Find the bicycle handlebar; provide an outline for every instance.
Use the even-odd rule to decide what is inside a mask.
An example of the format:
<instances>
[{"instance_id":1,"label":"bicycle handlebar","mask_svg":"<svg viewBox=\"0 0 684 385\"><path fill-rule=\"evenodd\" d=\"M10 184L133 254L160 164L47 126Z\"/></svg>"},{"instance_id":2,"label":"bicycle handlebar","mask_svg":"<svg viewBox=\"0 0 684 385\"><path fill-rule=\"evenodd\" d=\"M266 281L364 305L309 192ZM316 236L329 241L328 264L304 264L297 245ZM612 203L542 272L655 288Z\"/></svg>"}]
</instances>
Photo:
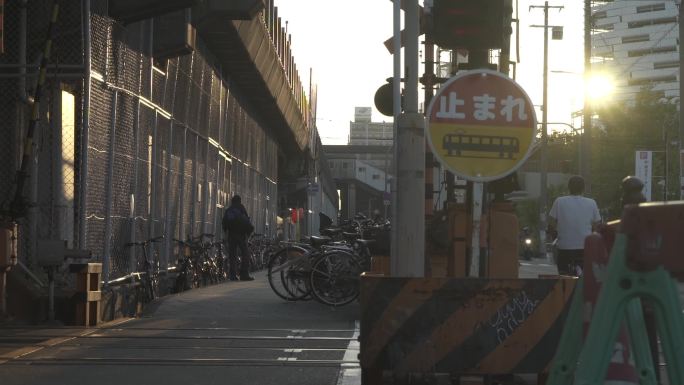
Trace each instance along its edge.
<instances>
[{"instance_id":1,"label":"bicycle handlebar","mask_svg":"<svg viewBox=\"0 0 684 385\"><path fill-rule=\"evenodd\" d=\"M214 238L215 235L210 233L201 233L201 234L193 238L194 239L202 239L206 237L207 238Z\"/></svg>"},{"instance_id":2,"label":"bicycle handlebar","mask_svg":"<svg viewBox=\"0 0 684 385\"><path fill-rule=\"evenodd\" d=\"M136 242L131 242L124 244L124 247L139 246L144 246L151 243L152 242L158 242L165 238L163 235L148 239L144 241Z\"/></svg>"}]
</instances>

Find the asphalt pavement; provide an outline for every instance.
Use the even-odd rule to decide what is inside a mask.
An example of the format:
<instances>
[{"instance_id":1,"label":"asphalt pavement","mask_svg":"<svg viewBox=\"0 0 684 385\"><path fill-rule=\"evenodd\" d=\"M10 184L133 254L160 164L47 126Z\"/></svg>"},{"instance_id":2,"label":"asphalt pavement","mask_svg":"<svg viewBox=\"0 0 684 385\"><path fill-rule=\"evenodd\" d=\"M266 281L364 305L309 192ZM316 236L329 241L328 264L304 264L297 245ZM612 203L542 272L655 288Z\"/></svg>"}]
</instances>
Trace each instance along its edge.
<instances>
[{"instance_id":1,"label":"asphalt pavement","mask_svg":"<svg viewBox=\"0 0 684 385\"><path fill-rule=\"evenodd\" d=\"M44 325L34 326L0 326L0 385L63 385L94 383L100 385L119 384L210 385L214 384L303 385L360 385L360 370L357 361L359 308L358 301L340 308L330 308L314 301L292 302L283 301L271 291L264 272L260 272L252 282L228 282L159 298L148 308L142 318L117 320L94 328L83 328ZM535 278L539 275L556 275L558 270L549 259L534 259L530 261L520 261L520 278Z\"/></svg>"},{"instance_id":2,"label":"asphalt pavement","mask_svg":"<svg viewBox=\"0 0 684 385\"><path fill-rule=\"evenodd\" d=\"M280 299L270 289L264 273L257 273L255 282L229 282L164 297L149 307L142 318L120 320L91 329L60 327L0 327L0 384L8 385L86 384L162 384L166 385L259 384L335 385L360 383L357 355L358 351L357 333L359 302L338 308L330 308L313 301L287 302Z\"/></svg>"}]
</instances>

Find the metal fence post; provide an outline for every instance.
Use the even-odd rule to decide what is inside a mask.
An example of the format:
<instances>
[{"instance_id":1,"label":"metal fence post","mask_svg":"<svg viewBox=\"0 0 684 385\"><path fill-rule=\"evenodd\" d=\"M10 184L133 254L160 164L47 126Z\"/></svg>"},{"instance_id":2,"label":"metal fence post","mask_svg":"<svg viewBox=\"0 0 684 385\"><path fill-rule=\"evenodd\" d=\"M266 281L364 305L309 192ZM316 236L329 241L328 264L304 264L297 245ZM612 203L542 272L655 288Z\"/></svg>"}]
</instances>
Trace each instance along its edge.
<instances>
[{"instance_id":1,"label":"metal fence post","mask_svg":"<svg viewBox=\"0 0 684 385\"><path fill-rule=\"evenodd\" d=\"M183 126L183 139L182 144L180 165L179 176L179 212L178 239L186 239L183 233L184 229L184 218L185 196L184 198L185 190L185 166L187 150L187 128Z\"/></svg>"},{"instance_id":2,"label":"metal fence post","mask_svg":"<svg viewBox=\"0 0 684 385\"><path fill-rule=\"evenodd\" d=\"M167 146L166 162L167 164L167 175L164 188L165 190L165 212L164 241L164 251L160 263L160 269L165 271L168 267L168 265L170 250L170 239L172 235L171 226L171 218L173 214L171 207L171 196L170 196L172 172L172 165L171 167L174 133L174 120L171 120L169 127L169 138Z\"/></svg>"},{"instance_id":3,"label":"metal fence post","mask_svg":"<svg viewBox=\"0 0 684 385\"><path fill-rule=\"evenodd\" d=\"M222 239L220 230L221 228L219 215L218 211L219 195L220 188L219 188L221 180L220 175L222 171L222 167L221 167L223 155L219 149L217 149L217 155L215 164L216 168L213 191L212 195L213 197L212 202L213 200L212 209L214 210L213 223L213 227L215 236L214 240L217 241Z\"/></svg>"},{"instance_id":4,"label":"metal fence post","mask_svg":"<svg viewBox=\"0 0 684 385\"><path fill-rule=\"evenodd\" d=\"M195 210L197 198L197 164L199 156L199 136L195 134L195 144L194 142L195 150L195 155L193 161L192 184L192 189L190 207L190 230L188 236L190 237L194 235L195 229Z\"/></svg>"},{"instance_id":5,"label":"metal fence post","mask_svg":"<svg viewBox=\"0 0 684 385\"><path fill-rule=\"evenodd\" d=\"M105 181L105 231L103 257L103 270L102 272L104 281L107 282L109 278L110 268L111 248L112 226L112 219L111 215L112 211L113 185L114 160L116 128L118 96L118 91L115 90L113 94L111 123L110 128L110 139L108 155L108 162L107 173Z\"/></svg>"},{"instance_id":6,"label":"metal fence post","mask_svg":"<svg viewBox=\"0 0 684 385\"><path fill-rule=\"evenodd\" d=\"M79 234L78 239L80 249L86 249L87 220L86 218L87 202L87 189L88 167L89 126L91 79L91 63L92 47L90 15L90 0L83 0L83 20L84 42L84 77L82 110L81 147L80 158L79 203Z\"/></svg>"},{"instance_id":7,"label":"metal fence post","mask_svg":"<svg viewBox=\"0 0 684 385\"><path fill-rule=\"evenodd\" d=\"M139 163L140 137L140 99L137 98L135 113L135 118L133 128L133 144L134 154L133 161L134 165L133 176L133 184L132 186L129 200L130 208L129 217L130 227L129 231L130 235L130 242L136 242L136 224L137 220L136 215L136 205L138 204L135 200L138 195L138 184L140 169ZM136 264L135 255L135 248L131 247L129 250L129 273L133 272Z\"/></svg>"},{"instance_id":8,"label":"metal fence post","mask_svg":"<svg viewBox=\"0 0 684 385\"><path fill-rule=\"evenodd\" d=\"M150 160L151 168L151 186L149 186L150 190L150 202L148 224L148 238L154 237L156 233L155 230L156 228L155 223L157 219L156 213L157 205L156 199L158 192L157 182L158 176L157 164L158 152L158 112L154 109L154 121L152 129L152 155ZM151 248L150 252L152 253L153 249Z\"/></svg>"},{"instance_id":9,"label":"metal fence post","mask_svg":"<svg viewBox=\"0 0 684 385\"><path fill-rule=\"evenodd\" d=\"M204 168L203 185L201 198L203 202L200 206L201 213L200 218L201 227L200 228L200 233L207 233L207 226L206 222L207 218L207 214L209 207L208 196L209 196L208 192L209 188L208 187L209 183L208 179L209 175L208 169L209 169L210 148L211 144L207 139L205 145Z\"/></svg>"}]
</instances>

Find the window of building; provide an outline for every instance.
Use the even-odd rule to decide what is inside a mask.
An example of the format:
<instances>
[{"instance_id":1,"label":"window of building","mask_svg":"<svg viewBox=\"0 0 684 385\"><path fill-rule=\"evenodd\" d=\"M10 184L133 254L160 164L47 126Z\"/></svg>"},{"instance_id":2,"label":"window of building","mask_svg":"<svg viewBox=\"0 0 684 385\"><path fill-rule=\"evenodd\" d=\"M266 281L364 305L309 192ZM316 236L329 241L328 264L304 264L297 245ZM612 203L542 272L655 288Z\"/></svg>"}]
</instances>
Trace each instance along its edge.
<instances>
[{"instance_id":1,"label":"window of building","mask_svg":"<svg viewBox=\"0 0 684 385\"><path fill-rule=\"evenodd\" d=\"M593 16L595 20L602 19L607 17L607 12L605 11L594 12Z\"/></svg>"},{"instance_id":2,"label":"window of building","mask_svg":"<svg viewBox=\"0 0 684 385\"><path fill-rule=\"evenodd\" d=\"M671 17L666 17L653 19L633 21L628 23L628 28L632 29L633 28L639 28L647 26L663 24L677 23L676 15Z\"/></svg>"},{"instance_id":3,"label":"window of building","mask_svg":"<svg viewBox=\"0 0 684 385\"><path fill-rule=\"evenodd\" d=\"M668 76L652 77L648 78L632 79L628 81L628 86L635 86L648 85L648 84L673 82L677 80L677 77L674 75L670 75Z\"/></svg>"},{"instance_id":4,"label":"window of building","mask_svg":"<svg viewBox=\"0 0 684 385\"><path fill-rule=\"evenodd\" d=\"M377 180L380 179L380 175L378 174L373 174L372 177L373 180Z\"/></svg>"},{"instance_id":5,"label":"window of building","mask_svg":"<svg viewBox=\"0 0 684 385\"><path fill-rule=\"evenodd\" d=\"M366 170L366 168L364 167L359 167L358 170L360 172L365 172Z\"/></svg>"},{"instance_id":6,"label":"window of building","mask_svg":"<svg viewBox=\"0 0 684 385\"><path fill-rule=\"evenodd\" d=\"M656 69L676 68L680 66L680 65L679 61L666 61L664 62L657 62L653 63L653 68Z\"/></svg>"},{"instance_id":7,"label":"window of building","mask_svg":"<svg viewBox=\"0 0 684 385\"><path fill-rule=\"evenodd\" d=\"M636 13L642 13L658 11L665 10L665 4L663 3L658 3L656 4L651 4L637 7L636 11L638 12Z\"/></svg>"},{"instance_id":8,"label":"window of building","mask_svg":"<svg viewBox=\"0 0 684 385\"><path fill-rule=\"evenodd\" d=\"M348 167L348 163L347 162L343 162L342 164L342 168L346 169Z\"/></svg>"},{"instance_id":9,"label":"window of building","mask_svg":"<svg viewBox=\"0 0 684 385\"><path fill-rule=\"evenodd\" d=\"M605 24L603 25L596 25L594 28L595 30L610 31L614 30L614 24Z\"/></svg>"},{"instance_id":10,"label":"window of building","mask_svg":"<svg viewBox=\"0 0 684 385\"><path fill-rule=\"evenodd\" d=\"M599 57L605 59L613 59L614 57L614 52L607 52L603 53L595 53L593 56Z\"/></svg>"},{"instance_id":11,"label":"window of building","mask_svg":"<svg viewBox=\"0 0 684 385\"><path fill-rule=\"evenodd\" d=\"M74 213L73 209L76 189L76 157L77 135L76 125L78 108L75 94L62 89L61 94L61 132L55 135L57 140L61 140L61 166L61 188L60 194L58 199L59 211L62 216L65 232L63 235L69 246L72 247L74 239L73 228Z\"/></svg>"},{"instance_id":12,"label":"window of building","mask_svg":"<svg viewBox=\"0 0 684 385\"><path fill-rule=\"evenodd\" d=\"M667 46L663 47L655 47L643 49L636 50L632 50L628 51L628 57L638 57L647 55L652 54L656 54L670 52L676 52L676 46Z\"/></svg>"},{"instance_id":13,"label":"window of building","mask_svg":"<svg viewBox=\"0 0 684 385\"><path fill-rule=\"evenodd\" d=\"M622 37L621 42L624 43L628 43L643 42L651 40L648 34L643 34L645 35L638 35L628 36Z\"/></svg>"}]
</instances>

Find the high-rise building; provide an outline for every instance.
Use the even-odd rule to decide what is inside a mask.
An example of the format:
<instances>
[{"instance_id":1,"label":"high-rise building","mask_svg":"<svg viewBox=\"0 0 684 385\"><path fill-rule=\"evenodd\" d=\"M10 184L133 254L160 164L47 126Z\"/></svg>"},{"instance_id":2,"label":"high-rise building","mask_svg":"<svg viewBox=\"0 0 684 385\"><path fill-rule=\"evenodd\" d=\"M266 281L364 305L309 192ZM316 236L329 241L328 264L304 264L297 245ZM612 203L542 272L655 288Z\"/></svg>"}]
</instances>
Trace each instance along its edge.
<instances>
[{"instance_id":1,"label":"high-rise building","mask_svg":"<svg viewBox=\"0 0 684 385\"><path fill-rule=\"evenodd\" d=\"M615 87L615 99L629 104L634 101L635 95L644 87L649 88L668 99L679 96L679 77L678 7L677 2L671 0L651 1L630 1L596 2L592 9L594 34L592 36L592 72L602 72L614 79Z\"/></svg>"},{"instance_id":2,"label":"high-rise building","mask_svg":"<svg viewBox=\"0 0 684 385\"><path fill-rule=\"evenodd\" d=\"M595 30L599 31L592 36L593 58L592 71L605 72L614 79L616 87L615 97L619 101L630 102L641 89L648 87L667 98L679 96L679 86L678 77L679 73L678 12L677 4L673 1L620 1L604 3L596 6L592 9Z\"/></svg>"},{"instance_id":3,"label":"high-rise building","mask_svg":"<svg viewBox=\"0 0 684 385\"><path fill-rule=\"evenodd\" d=\"M350 123L350 130L349 145L372 145L391 146L393 141L393 122L372 122L371 117L372 107L355 107L354 121Z\"/></svg>"}]
</instances>

